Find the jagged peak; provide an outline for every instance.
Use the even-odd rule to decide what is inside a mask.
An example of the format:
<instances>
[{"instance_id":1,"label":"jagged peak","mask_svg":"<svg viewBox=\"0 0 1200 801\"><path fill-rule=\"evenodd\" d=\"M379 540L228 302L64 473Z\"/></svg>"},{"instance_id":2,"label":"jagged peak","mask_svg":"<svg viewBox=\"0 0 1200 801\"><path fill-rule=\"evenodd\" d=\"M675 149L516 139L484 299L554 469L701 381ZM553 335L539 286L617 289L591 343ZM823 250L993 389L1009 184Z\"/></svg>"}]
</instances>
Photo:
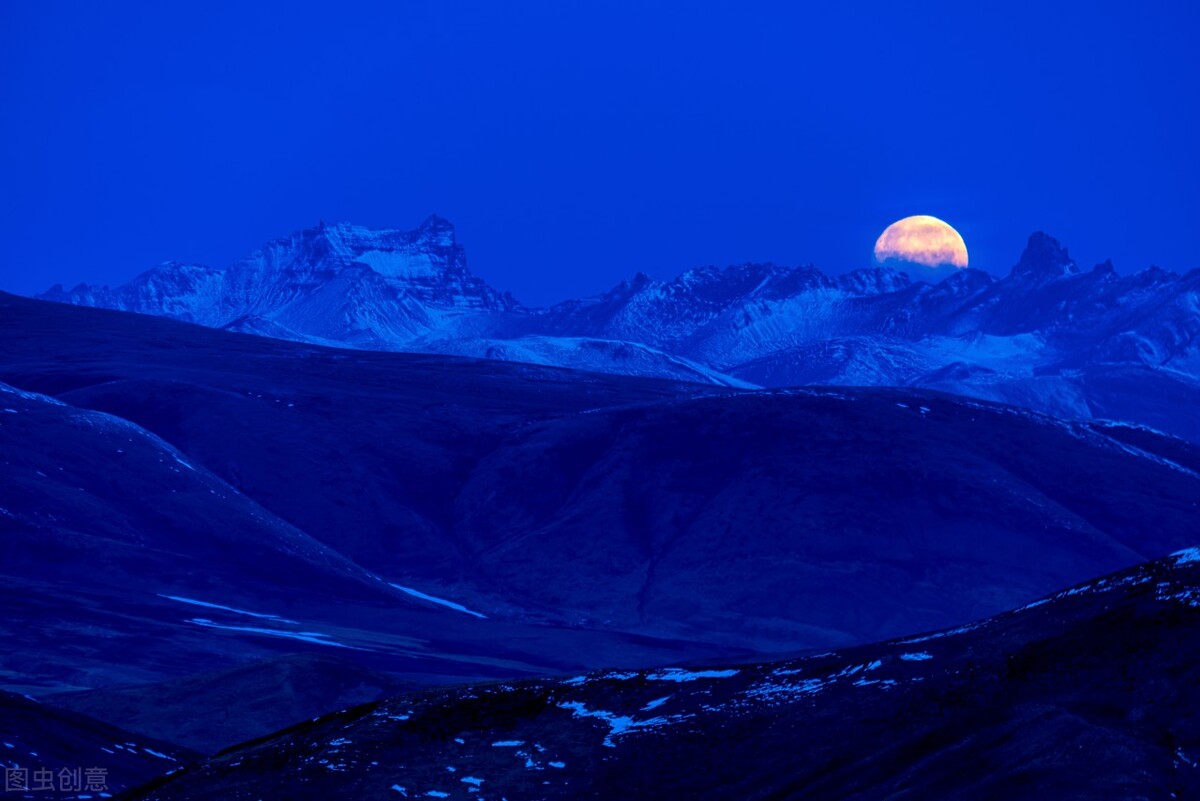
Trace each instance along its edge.
<instances>
[{"instance_id":1,"label":"jagged peak","mask_svg":"<svg viewBox=\"0 0 1200 801\"><path fill-rule=\"evenodd\" d=\"M627 295L639 293L656 283L654 279L644 272L639 271L631 278L622 280L619 284L604 294L606 297Z\"/></svg>"},{"instance_id":2,"label":"jagged peak","mask_svg":"<svg viewBox=\"0 0 1200 801\"><path fill-rule=\"evenodd\" d=\"M1128 278L1131 285L1143 287L1185 280L1186 277L1176 272L1168 270L1156 265L1152 265Z\"/></svg>"},{"instance_id":3,"label":"jagged peak","mask_svg":"<svg viewBox=\"0 0 1200 801\"><path fill-rule=\"evenodd\" d=\"M984 270L976 268L967 267L958 269L942 283L948 283L972 285L989 285L995 282L995 277L991 274Z\"/></svg>"},{"instance_id":4,"label":"jagged peak","mask_svg":"<svg viewBox=\"0 0 1200 801\"><path fill-rule=\"evenodd\" d=\"M689 269L677 276L671 283L677 285L695 287L709 285L722 285L729 286L750 284L761 286L763 282L788 277L806 270L802 268L781 266L770 262L747 262L719 268L711 265Z\"/></svg>"},{"instance_id":5,"label":"jagged peak","mask_svg":"<svg viewBox=\"0 0 1200 801\"><path fill-rule=\"evenodd\" d=\"M844 289L861 293L881 294L898 291L909 287L912 283L912 279L907 272L886 265L855 270L838 276L836 280L838 286Z\"/></svg>"},{"instance_id":6,"label":"jagged peak","mask_svg":"<svg viewBox=\"0 0 1200 801\"><path fill-rule=\"evenodd\" d=\"M419 230L424 231L446 231L452 234L455 230L453 224L448 220L436 214L431 214L419 225Z\"/></svg>"},{"instance_id":7,"label":"jagged peak","mask_svg":"<svg viewBox=\"0 0 1200 801\"><path fill-rule=\"evenodd\" d=\"M436 245L442 247L452 247L456 245L456 235L454 226L447 220L435 214L431 214L421 224L418 229L418 235Z\"/></svg>"},{"instance_id":8,"label":"jagged peak","mask_svg":"<svg viewBox=\"0 0 1200 801\"><path fill-rule=\"evenodd\" d=\"M208 272L218 272L219 268L214 268L204 264L189 262L184 262L173 260L169 260L160 263L151 268L145 273L172 273L197 271Z\"/></svg>"},{"instance_id":9,"label":"jagged peak","mask_svg":"<svg viewBox=\"0 0 1200 801\"><path fill-rule=\"evenodd\" d=\"M346 221L330 221L322 218L315 226L303 229L289 236L275 240L267 245L286 245L300 241L324 240L335 246L341 245L353 247L376 241L382 246L391 241L425 241L440 247L452 247L456 245L456 237L454 225L443 217L432 213L415 228L373 228Z\"/></svg>"},{"instance_id":10,"label":"jagged peak","mask_svg":"<svg viewBox=\"0 0 1200 801\"><path fill-rule=\"evenodd\" d=\"M1030 237L1018 263L1013 267L1011 275L1024 278L1044 279L1076 274L1081 272L1066 248L1054 238L1042 231L1035 231Z\"/></svg>"},{"instance_id":11,"label":"jagged peak","mask_svg":"<svg viewBox=\"0 0 1200 801\"><path fill-rule=\"evenodd\" d=\"M982 270L970 267L958 269L943 280L929 287L928 297L939 297L970 294L984 289L992 285L996 279L990 274Z\"/></svg>"}]
</instances>

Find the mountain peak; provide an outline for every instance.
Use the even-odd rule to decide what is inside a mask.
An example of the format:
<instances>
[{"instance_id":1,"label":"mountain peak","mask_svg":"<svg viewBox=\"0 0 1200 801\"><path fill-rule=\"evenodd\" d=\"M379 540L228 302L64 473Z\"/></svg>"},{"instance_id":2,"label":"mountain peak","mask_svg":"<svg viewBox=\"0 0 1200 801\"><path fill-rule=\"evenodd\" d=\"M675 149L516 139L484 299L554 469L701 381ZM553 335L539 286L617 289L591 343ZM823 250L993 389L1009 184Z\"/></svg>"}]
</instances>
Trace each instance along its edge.
<instances>
[{"instance_id":1,"label":"mountain peak","mask_svg":"<svg viewBox=\"0 0 1200 801\"><path fill-rule=\"evenodd\" d=\"M644 272L638 271L632 278L622 281L617 290L625 293L640 292L655 283L653 278Z\"/></svg>"},{"instance_id":2,"label":"mountain peak","mask_svg":"<svg viewBox=\"0 0 1200 801\"><path fill-rule=\"evenodd\" d=\"M835 280L839 287L857 294L874 295L889 293L899 291L908 287L912 284L912 278L905 272L890 266L880 266L861 269L840 275Z\"/></svg>"},{"instance_id":3,"label":"mountain peak","mask_svg":"<svg viewBox=\"0 0 1200 801\"><path fill-rule=\"evenodd\" d=\"M422 222L418 229L420 235L424 238L434 240L437 244L448 247L455 245L455 230L453 224L436 214L432 214Z\"/></svg>"},{"instance_id":4,"label":"mountain peak","mask_svg":"<svg viewBox=\"0 0 1200 801\"><path fill-rule=\"evenodd\" d=\"M1030 237L1017 265L1012 269L1012 275L1022 277L1039 279L1059 277L1079 273L1079 268L1069 255L1068 250L1059 243L1056 239L1041 231L1035 231Z\"/></svg>"}]
</instances>

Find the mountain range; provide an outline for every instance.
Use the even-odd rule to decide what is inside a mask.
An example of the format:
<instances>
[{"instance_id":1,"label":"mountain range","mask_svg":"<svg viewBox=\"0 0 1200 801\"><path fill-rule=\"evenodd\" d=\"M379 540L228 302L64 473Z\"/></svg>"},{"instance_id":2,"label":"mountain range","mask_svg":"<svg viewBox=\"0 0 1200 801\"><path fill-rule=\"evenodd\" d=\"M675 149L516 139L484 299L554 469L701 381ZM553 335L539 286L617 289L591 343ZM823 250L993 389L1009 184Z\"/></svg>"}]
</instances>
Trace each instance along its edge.
<instances>
[{"instance_id":1,"label":"mountain range","mask_svg":"<svg viewBox=\"0 0 1200 801\"><path fill-rule=\"evenodd\" d=\"M150 683L301 650L329 651L420 684L527 676L604 665L619 667L841 647L964 622L1019 605L1059 587L1189 546L1200 496L1200 450L1185 441L1129 424L1065 421L1013 407L912 388L737 389L457 357L335 349L210 329L167 319L0 296L0 526L6 546L0 577L1 631L25 647L0 657L8 689L39 693ZM93 633L84 651L74 642L81 629Z\"/></svg>"},{"instance_id":2,"label":"mountain range","mask_svg":"<svg viewBox=\"0 0 1200 801\"><path fill-rule=\"evenodd\" d=\"M1197 274L1080 272L1057 242L1037 233L1007 278L964 269L931 286L886 268L829 277L813 269L755 265L691 271L667 284L639 276L603 296L530 310L471 274L449 224L435 217L410 233L325 225L276 242L227 270L167 264L122 287L52 291L55 303L0 293L0 634L0 761L6 772L102 764L122 798L990 798L1182 798L1200 794L1196 673L1200 456L1196 415Z\"/></svg>"},{"instance_id":3,"label":"mountain range","mask_svg":"<svg viewBox=\"0 0 1200 801\"><path fill-rule=\"evenodd\" d=\"M640 274L602 295L529 309L472 274L450 223L434 216L412 231L374 230L347 224L325 224L279 239L226 269L167 262L116 288L81 285L70 290L55 286L42 299L164 316L224 329L337 347L461 355L733 386L855 385L923 387L1013 404L1071 419L1114 419L1134 422L1200 441L1200 418L1190 412L1200 401L1200 269L1181 275L1156 268L1121 276L1109 262L1083 271L1055 239L1036 232L1007 276L998 278L976 269L962 269L932 286L887 266L829 276L814 268L759 264L693 269L666 283Z\"/></svg>"}]
</instances>

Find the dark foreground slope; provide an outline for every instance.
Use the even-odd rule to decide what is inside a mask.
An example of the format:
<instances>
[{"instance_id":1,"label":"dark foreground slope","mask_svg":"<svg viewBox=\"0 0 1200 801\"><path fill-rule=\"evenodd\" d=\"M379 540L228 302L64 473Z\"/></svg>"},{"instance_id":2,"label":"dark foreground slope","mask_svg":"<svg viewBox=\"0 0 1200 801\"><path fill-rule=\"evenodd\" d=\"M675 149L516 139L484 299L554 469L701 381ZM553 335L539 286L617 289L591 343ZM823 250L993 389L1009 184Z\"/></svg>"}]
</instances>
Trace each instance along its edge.
<instances>
[{"instance_id":1,"label":"dark foreground slope","mask_svg":"<svg viewBox=\"0 0 1200 801\"><path fill-rule=\"evenodd\" d=\"M1200 556L1194 549L1056 594L1023 609L962 628L786 662L690 669L608 672L573 678L439 690L345 710L239 748L167 778L128 797L166 801L219 798L355 799L442 798L509 799L951 799L1149 799L1196 798L1200 789Z\"/></svg>"},{"instance_id":2,"label":"dark foreground slope","mask_svg":"<svg viewBox=\"0 0 1200 801\"><path fill-rule=\"evenodd\" d=\"M228 747L272 733L284 727L340 707L362 704L418 688L391 675L365 668L350 660L327 654L304 653L271 658L223 670L152 684L131 685L42 696L43 703L68 709L211 755Z\"/></svg>"},{"instance_id":3,"label":"dark foreground slope","mask_svg":"<svg viewBox=\"0 0 1200 801\"><path fill-rule=\"evenodd\" d=\"M557 657L518 661L577 665L585 639L567 643L565 630L604 630L700 643L709 649L780 651L843 646L959 623L1011 608L1063 586L1191 545L1200 501L1200 454L1194 446L1143 429L1061 421L1007 407L917 390L852 389L741 392L701 386L442 357L340 351L226 333L154 318L5 297L0 298L0 379L128 420L160 436L271 515L367 573L468 607L488 620L453 612L437 633L490 648L517 641ZM536 643L499 631L498 620L559 626ZM289 613L220 600L216 603L293 618ZM677 659L703 655L694 647L676 652ZM662 664L667 649L641 653Z\"/></svg>"},{"instance_id":4,"label":"dark foreground slope","mask_svg":"<svg viewBox=\"0 0 1200 801\"><path fill-rule=\"evenodd\" d=\"M197 758L198 754L189 750L134 734L79 714L43 705L27 697L0 691L0 767L5 771L5 796L12 798L56 799L60 798L107 797L173 770Z\"/></svg>"}]
</instances>

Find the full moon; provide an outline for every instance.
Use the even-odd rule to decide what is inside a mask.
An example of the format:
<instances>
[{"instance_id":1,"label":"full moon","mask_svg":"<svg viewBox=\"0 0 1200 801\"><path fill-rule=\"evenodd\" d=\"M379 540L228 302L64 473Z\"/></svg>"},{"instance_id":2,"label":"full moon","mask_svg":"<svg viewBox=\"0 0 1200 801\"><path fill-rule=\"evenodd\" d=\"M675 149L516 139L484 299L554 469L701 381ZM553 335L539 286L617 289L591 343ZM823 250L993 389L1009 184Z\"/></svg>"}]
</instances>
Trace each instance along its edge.
<instances>
[{"instance_id":1,"label":"full moon","mask_svg":"<svg viewBox=\"0 0 1200 801\"><path fill-rule=\"evenodd\" d=\"M964 240L954 228L942 220L926 215L917 215L904 218L888 226L875 243L874 254L877 263L895 260L933 268L948 266L964 269L968 264L968 255Z\"/></svg>"}]
</instances>

